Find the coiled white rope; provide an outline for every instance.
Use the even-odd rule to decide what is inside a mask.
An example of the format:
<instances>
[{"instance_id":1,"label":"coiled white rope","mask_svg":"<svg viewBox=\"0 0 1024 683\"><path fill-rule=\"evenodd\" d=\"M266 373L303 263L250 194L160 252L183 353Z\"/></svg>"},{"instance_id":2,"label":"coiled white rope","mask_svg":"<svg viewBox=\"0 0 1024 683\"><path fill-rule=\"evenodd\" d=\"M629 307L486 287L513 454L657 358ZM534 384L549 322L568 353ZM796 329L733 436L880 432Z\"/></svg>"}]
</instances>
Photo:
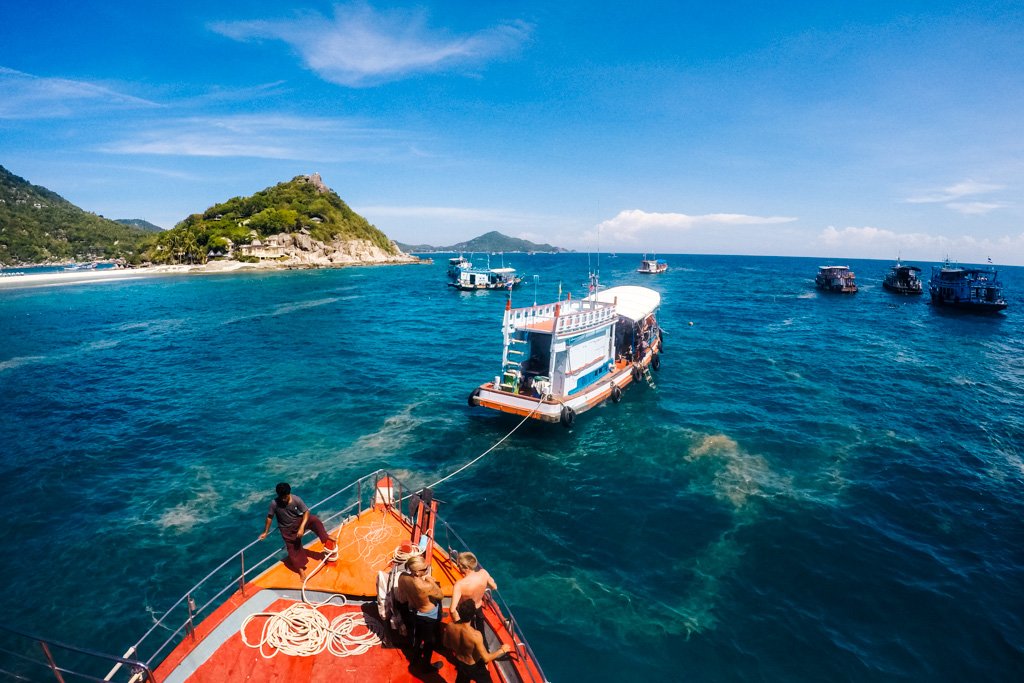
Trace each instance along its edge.
<instances>
[{"instance_id":1,"label":"coiled white rope","mask_svg":"<svg viewBox=\"0 0 1024 683\"><path fill-rule=\"evenodd\" d=\"M295 656L316 656L327 650L336 657L361 655L382 642L376 632L368 625L362 612L345 612L329 622L320 609L340 597L342 607L348 604L345 595L336 594L319 603L313 603L306 599L306 583L331 560L337 558L340 549L336 548L327 552L315 569L307 575L302 584L301 591L302 599L280 612L260 612L249 615L243 622L240 629L241 638L248 647L259 648L261 656L268 659L279 653ZM266 618L259 641L251 643L246 635L247 627L255 618Z\"/></svg>"}]
</instances>

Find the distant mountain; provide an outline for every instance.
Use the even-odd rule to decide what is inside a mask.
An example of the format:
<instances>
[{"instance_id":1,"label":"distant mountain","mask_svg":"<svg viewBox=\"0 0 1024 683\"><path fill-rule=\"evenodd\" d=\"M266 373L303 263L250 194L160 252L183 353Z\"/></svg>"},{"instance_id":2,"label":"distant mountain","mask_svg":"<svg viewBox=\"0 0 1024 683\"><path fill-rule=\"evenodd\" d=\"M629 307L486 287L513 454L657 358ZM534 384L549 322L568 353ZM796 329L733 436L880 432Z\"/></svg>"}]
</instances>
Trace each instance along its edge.
<instances>
[{"instance_id":1,"label":"distant mountain","mask_svg":"<svg viewBox=\"0 0 1024 683\"><path fill-rule=\"evenodd\" d=\"M47 188L34 185L0 166L0 264L26 264L68 261L72 259L86 261L116 258L136 260L141 243L149 232L133 226L122 224L83 210Z\"/></svg>"},{"instance_id":2,"label":"distant mountain","mask_svg":"<svg viewBox=\"0 0 1024 683\"><path fill-rule=\"evenodd\" d=\"M135 227L148 232L160 232L164 231L164 228L151 223L143 219L139 219L115 219L115 221L121 224Z\"/></svg>"},{"instance_id":3,"label":"distant mountain","mask_svg":"<svg viewBox=\"0 0 1024 683\"><path fill-rule=\"evenodd\" d=\"M448 246L435 246L423 244L417 245L410 245L402 243L396 243L406 253L447 252L535 252L556 253L570 251L565 249L548 244L539 244L523 239L510 237L496 231L491 231L473 239Z\"/></svg>"}]
</instances>

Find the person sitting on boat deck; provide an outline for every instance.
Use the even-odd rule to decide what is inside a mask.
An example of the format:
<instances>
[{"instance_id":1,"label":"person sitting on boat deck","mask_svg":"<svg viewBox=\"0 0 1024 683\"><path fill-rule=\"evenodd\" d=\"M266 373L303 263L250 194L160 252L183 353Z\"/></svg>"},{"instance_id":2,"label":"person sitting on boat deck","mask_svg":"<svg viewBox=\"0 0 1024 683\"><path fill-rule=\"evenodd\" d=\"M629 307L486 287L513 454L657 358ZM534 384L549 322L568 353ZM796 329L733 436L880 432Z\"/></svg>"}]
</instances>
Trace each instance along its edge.
<instances>
[{"instance_id":1,"label":"person sitting on boat deck","mask_svg":"<svg viewBox=\"0 0 1024 683\"><path fill-rule=\"evenodd\" d=\"M512 650L508 644L502 644L500 648L492 652L487 651L482 633L470 624L475 621L479 611L472 600L466 599L461 602L453 613L453 618L458 615L458 620L446 627L444 634L444 645L454 656L457 673L456 683L492 683L492 679L487 669L487 664Z\"/></svg>"},{"instance_id":2,"label":"person sitting on boat deck","mask_svg":"<svg viewBox=\"0 0 1024 683\"><path fill-rule=\"evenodd\" d=\"M290 566L299 573L301 579L305 582L307 558L302 539L307 527L313 531L323 544L326 551L334 551L335 543L328 535L322 521L316 516L311 514L308 508L300 497L291 493L291 486L283 481L276 486L277 497L271 502L263 533L259 535L259 540L263 540L268 536L272 520L276 517L279 529L287 550Z\"/></svg>"},{"instance_id":3,"label":"person sitting on boat deck","mask_svg":"<svg viewBox=\"0 0 1024 683\"><path fill-rule=\"evenodd\" d=\"M439 636L441 612L440 602L443 596L439 581L427 575L426 561L420 556L413 556L406 563L407 572L399 578L397 599L406 603L413 616L412 623L412 665L430 669L432 656ZM432 665L436 668L440 668L441 662Z\"/></svg>"},{"instance_id":4,"label":"person sitting on boat deck","mask_svg":"<svg viewBox=\"0 0 1024 683\"><path fill-rule=\"evenodd\" d=\"M456 608L450 613L454 623L460 621L458 607L465 600L472 601L476 608L476 616L473 625L479 631L483 631L483 616L482 609L484 596L487 589L497 590L496 583L488 572L480 566L475 555L469 551L458 554L457 562L459 567L465 572L465 576L457 581L453 586L452 605Z\"/></svg>"}]
</instances>

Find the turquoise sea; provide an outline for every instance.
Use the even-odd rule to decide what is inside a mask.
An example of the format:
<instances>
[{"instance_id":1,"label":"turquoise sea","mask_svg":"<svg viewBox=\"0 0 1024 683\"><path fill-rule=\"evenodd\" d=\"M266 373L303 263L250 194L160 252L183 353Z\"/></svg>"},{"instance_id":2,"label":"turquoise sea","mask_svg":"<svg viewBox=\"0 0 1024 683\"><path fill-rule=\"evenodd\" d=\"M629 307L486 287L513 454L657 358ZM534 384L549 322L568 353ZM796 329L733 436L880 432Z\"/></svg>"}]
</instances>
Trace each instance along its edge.
<instances>
[{"instance_id":1,"label":"turquoise sea","mask_svg":"<svg viewBox=\"0 0 1024 683\"><path fill-rule=\"evenodd\" d=\"M1024 674L1024 268L1000 267L1010 309L992 318L953 314L881 289L886 261L850 261L862 290L854 296L825 295L812 287L819 259L665 255L671 270L657 277L635 274L639 254L600 259L603 284L644 284L662 292L666 350L655 388L632 386L621 401L581 415L573 429L529 424L480 462L437 488L443 514L493 573L551 681L1021 681ZM194 582L259 533L274 484L285 479L309 502L378 467L390 468L414 485L433 482L486 450L515 426L516 419L466 407L466 395L500 369L502 293L454 293L443 286L444 255L434 265L153 278L0 292L0 474L6 503L0 557L0 613L12 626L66 642L119 654ZM528 276L513 305L554 300L560 286L581 296L593 255L517 255L504 260Z\"/></svg>"}]
</instances>

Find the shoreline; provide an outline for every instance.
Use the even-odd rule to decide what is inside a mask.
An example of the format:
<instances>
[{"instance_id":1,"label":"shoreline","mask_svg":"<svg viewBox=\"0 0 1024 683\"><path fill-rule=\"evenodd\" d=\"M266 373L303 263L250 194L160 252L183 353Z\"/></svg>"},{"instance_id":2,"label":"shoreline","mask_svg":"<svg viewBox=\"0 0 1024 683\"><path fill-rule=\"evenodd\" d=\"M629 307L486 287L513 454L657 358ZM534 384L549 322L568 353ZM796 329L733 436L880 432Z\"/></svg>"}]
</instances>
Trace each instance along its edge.
<instances>
[{"instance_id":1,"label":"shoreline","mask_svg":"<svg viewBox=\"0 0 1024 683\"><path fill-rule=\"evenodd\" d=\"M62 271L47 273L33 273L21 275L9 275L0 277L0 290L106 282L152 277L164 275L233 273L242 272L331 269L359 266L396 265L420 265L432 263L429 259L362 262L326 265L287 265L270 261L251 263L235 261L214 261L206 264L190 265L163 265L133 268L112 268L76 271Z\"/></svg>"}]
</instances>

